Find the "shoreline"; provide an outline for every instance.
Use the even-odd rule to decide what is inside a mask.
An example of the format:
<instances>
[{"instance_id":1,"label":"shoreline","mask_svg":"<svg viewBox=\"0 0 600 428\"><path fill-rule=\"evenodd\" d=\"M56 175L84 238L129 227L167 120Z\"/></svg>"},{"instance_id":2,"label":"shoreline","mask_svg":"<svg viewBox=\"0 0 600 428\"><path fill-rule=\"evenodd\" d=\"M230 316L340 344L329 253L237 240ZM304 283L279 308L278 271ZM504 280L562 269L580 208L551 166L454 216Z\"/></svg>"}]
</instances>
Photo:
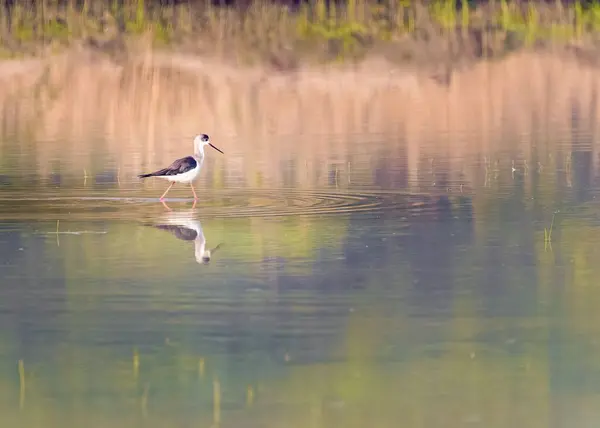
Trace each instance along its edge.
<instances>
[{"instance_id":1,"label":"shoreline","mask_svg":"<svg viewBox=\"0 0 600 428\"><path fill-rule=\"evenodd\" d=\"M80 45L76 45L58 54L34 58L0 59L0 82L13 83L16 89L23 86L19 83L24 80L26 85L33 84L47 69L62 69L80 65L86 67L95 64L118 73L124 69L138 66L186 73L206 75L215 74L224 80L263 83L284 88L291 83L305 82L314 87L329 91L334 86L353 84L352 92L360 91L360 87L385 86L389 88L405 90L413 94L418 93L418 88L425 82L432 82L441 87L449 87L453 78L474 69L509 61L513 58L526 57L548 58L571 63L594 70L600 70L600 56L591 58L586 53L576 49L523 49L499 58L486 58L455 65L441 64L396 64L378 56L369 56L355 64L307 64L292 70L276 70L263 64L239 66L229 61L208 56L178 52L171 52L161 49L132 53L125 59L120 61L100 50Z\"/></svg>"},{"instance_id":2,"label":"shoreline","mask_svg":"<svg viewBox=\"0 0 600 428\"><path fill-rule=\"evenodd\" d=\"M272 83L280 82L284 85L291 80L303 79L313 80L315 84L322 82L328 86L337 82L324 83L324 79L344 77L358 79L357 84L366 84L378 81L404 89L414 87L418 80L431 80L442 86L449 86L453 75L479 67L509 61L511 57L529 56L536 57L548 57L595 69L600 69L600 56L592 55L587 51L576 46L554 48L522 49L498 58L482 58L475 60L468 60L455 64L439 63L433 62L429 64L397 64L377 55L369 55L357 63L321 64L304 64L292 70L278 70L263 64L239 65L229 60L212 56L158 49L142 51L131 51L126 58L118 60L103 50L77 44L59 53L39 57L0 59L0 82L30 74L38 74L48 67L66 63L88 65L92 63L102 64L116 70L136 65L149 66L177 71L209 74L215 70L224 78L262 82L268 79Z\"/></svg>"}]
</instances>

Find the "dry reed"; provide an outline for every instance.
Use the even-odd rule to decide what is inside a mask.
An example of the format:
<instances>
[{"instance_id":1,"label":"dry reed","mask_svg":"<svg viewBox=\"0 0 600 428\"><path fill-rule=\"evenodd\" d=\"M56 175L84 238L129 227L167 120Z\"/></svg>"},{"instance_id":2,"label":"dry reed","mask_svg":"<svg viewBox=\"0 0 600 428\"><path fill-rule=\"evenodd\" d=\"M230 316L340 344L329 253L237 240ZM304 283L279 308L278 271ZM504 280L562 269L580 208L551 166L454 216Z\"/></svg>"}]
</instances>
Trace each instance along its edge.
<instances>
[{"instance_id":1,"label":"dry reed","mask_svg":"<svg viewBox=\"0 0 600 428\"><path fill-rule=\"evenodd\" d=\"M90 174L113 167L121 169L121 181L131 181L140 170L157 166L189 151L193 135L201 131L211 134L228 156L210 156L207 177L215 185L283 185L290 161L296 163L294 178L297 186L309 186L330 181L329 172L334 170L339 183L348 183L352 162L370 165L364 171L380 169L383 158L390 170L407 171L404 180L414 183L431 173L432 165L451 171L450 182L470 184L483 179L467 160L476 155L491 157L500 150L512 157L518 170L534 169L558 150L597 150L594 142L598 117L598 73L594 67L553 55L522 53L497 62L485 63L454 73L448 85L442 85L426 76L393 70L384 75L370 67L352 72L336 71L273 76L264 71L234 70L221 65L171 59L168 68L160 57L148 57L119 67L102 58L73 56L51 63L33 92L25 76L20 91L16 85L0 86L0 110L6 147L0 146L1 157L8 160L15 151L8 141L31 141L31 148L23 144L17 149L34 155L39 173L47 176L58 162L63 173L84 166ZM360 176L358 169L351 174L353 182L373 183L376 175ZM19 158L31 163L32 158L17 156L12 165L20 171ZM498 167L510 174L510 158ZM100 152L105 155L102 163L97 161Z\"/></svg>"}]
</instances>

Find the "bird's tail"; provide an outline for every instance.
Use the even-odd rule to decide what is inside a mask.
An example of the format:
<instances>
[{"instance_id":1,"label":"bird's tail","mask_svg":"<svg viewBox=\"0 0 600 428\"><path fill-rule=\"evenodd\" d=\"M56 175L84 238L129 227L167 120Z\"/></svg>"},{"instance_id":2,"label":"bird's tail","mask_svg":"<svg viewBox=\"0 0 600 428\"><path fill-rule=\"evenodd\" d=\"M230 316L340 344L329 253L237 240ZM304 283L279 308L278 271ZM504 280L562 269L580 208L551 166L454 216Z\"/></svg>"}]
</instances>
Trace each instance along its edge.
<instances>
[{"instance_id":1,"label":"bird's tail","mask_svg":"<svg viewBox=\"0 0 600 428\"><path fill-rule=\"evenodd\" d=\"M138 175L138 179L139 178L141 179L155 176L158 174L155 172L150 172L152 173L147 173Z\"/></svg>"},{"instance_id":2,"label":"bird's tail","mask_svg":"<svg viewBox=\"0 0 600 428\"><path fill-rule=\"evenodd\" d=\"M164 176L167 171L167 169L162 169L160 170L159 170L148 173L138 175L138 178L142 179L143 178L159 176Z\"/></svg>"}]
</instances>

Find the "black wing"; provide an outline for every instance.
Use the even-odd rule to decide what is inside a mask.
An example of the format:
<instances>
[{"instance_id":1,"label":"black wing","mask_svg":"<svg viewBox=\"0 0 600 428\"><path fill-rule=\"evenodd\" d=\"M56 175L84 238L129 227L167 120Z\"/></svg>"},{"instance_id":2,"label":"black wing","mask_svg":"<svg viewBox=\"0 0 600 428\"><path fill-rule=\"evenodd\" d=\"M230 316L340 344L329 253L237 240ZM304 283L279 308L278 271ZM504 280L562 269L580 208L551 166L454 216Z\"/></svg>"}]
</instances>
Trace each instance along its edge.
<instances>
[{"instance_id":1,"label":"black wing","mask_svg":"<svg viewBox=\"0 0 600 428\"><path fill-rule=\"evenodd\" d=\"M193 241L197 238L198 234L196 230L180 226L168 225L152 225L158 229L165 230L170 232L176 237L181 240L189 241Z\"/></svg>"},{"instance_id":2,"label":"black wing","mask_svg":"<svg viewBox=\"0 0 600 428\"><path fill-rule=\"evenodd\" d=\"M155 176L168 176L182 174L196 168L197 162L192 156L189 156L175 160L170 166L169 166L160 170L145 174L138 175L139 178L143 178Z\"/></svg>"}]
</instances>

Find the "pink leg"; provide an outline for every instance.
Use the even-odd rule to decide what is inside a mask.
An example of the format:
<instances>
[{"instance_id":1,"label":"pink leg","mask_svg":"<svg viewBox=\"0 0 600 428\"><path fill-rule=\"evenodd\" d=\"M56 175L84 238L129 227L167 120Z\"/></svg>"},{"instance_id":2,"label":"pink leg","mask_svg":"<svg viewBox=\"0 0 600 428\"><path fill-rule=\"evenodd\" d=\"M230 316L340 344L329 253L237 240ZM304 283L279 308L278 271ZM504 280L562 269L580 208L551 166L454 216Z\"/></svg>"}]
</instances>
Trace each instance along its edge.
<instances>
[{"instance_id":1,"label":"pink leg","mask_svg":"<svg viewBox=\"0 0 600 428\"><path fill-rule=\"evenodd\" d=\"M198 199L194 187L192 183L190 183L190 186L193 192L194 196L194 201L196 201Z\"/></svg>"},{"instance_id":2,"label":"pink leg","mask_svg":"<svg viewBox=\"0 0 600 428\"><path fill-rule=\"evenodd\" d=\"M163 202L164 198L171 188L175 183L176 182L172 182L171 184L163 194L160 198L161 202L162 200Z\"/></svg>"},{"instance_id":3,"label":"pink leg","mask_svg":"<svg viewBox=\"0 0 600 428\"><path fill-rule=\"evenodd\" d=\"M173 211L172 210L162 199L161 202L165 208L169 211Z\"/></svg>"}]
</instances>

